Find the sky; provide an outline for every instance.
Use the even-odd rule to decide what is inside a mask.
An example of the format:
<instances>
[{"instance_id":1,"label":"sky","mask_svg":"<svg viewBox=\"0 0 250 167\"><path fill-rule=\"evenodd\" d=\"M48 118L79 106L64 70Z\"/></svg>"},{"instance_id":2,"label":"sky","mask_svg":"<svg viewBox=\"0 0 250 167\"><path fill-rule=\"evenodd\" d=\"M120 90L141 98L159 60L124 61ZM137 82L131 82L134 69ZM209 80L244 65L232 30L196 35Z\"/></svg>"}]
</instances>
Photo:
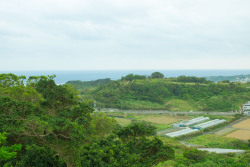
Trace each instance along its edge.
<instances>
[{"instance_id":1,"label":"sky","mask_svg":"<svg viewBox=\"0 0 250 167\"><path fill-rule=\"evenodd\" d=\"M250 69L250 0L104 0L8 0L0 0L0 70L94 70L157 69Z\"/></svg>"}]
</instances>

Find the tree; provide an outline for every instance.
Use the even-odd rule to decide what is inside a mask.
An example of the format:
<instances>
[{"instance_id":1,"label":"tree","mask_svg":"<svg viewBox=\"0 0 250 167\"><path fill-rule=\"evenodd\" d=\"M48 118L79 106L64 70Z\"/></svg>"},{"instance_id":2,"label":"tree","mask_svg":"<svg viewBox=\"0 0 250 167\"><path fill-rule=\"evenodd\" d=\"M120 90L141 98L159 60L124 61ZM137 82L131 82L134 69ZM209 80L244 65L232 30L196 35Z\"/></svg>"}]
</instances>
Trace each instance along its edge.
<instances>
[{"instance_id":1,"label":"tree","mask_svg":"<svg viewBox=\"0 0 250 167\"><path fill-rule=\"evenodd\" d=\"M38 146L33 144L34 145L27 145L25 149L25 153L21 156L21 159L17 162L16 166L19 167L59 167L66 167L66 165L60 158L60 157L55 155L56 153L50 149L49 148L41 147Z\"/></svg>"},{"instance_id":2,"label":"tree","mask_svg":"<svg viewBox=\"0 0 250 167\"><path fill-rule=\"evenodd\" d=\"M140 80L146 79L146 76L140 75L129 74L126 76L121 78L122 81L132 81L137 79Z\"/></svg>"},{"instance_id":3,"label":"tree","mask_svg":"<svg viewBox=\"0 0 250 167\"><path fill-rule=\"evenodd\" d=\"M116 133L120 139L127 140L131 138L135 140L136 140L137 137L146 136L148 136L156 134L156 127L154 126L151 125L153 124L143 121L135 121L133 122L127 126L123 128L116 131Z\"/></svg>"},{"instance_id":4,"label":"tree","mask_svg":"<svg viewBox=\"0 0 250 167\"><path fill-rule=\"evenodd\" d=\"M93 110L88 104L78 101L75 92L67 85L56 85L52 77L41 77L40 79L36 79L34 83L30 83L26 86L20 87L20 89L26 89L27 86L36 93L41 94L43 98L36 104L29 101L25 98L21 98L15 99L7 94L3 96L0 95L0 131L5 131L9 133L10 141L14 142L17 138L19 143L26 144L34 144L43 146L52 150L63 159L67 164L67 166L76 166L80 161L80 148L88 139L92 132L91 115L89 114L93 112ZM12 77L16 80L8 79L8 82L2 82L3 84L2 88L7 91L15 87L19 87L19 84L14 84L15 82L19 83L16 79L16 77ZM23 95L20 92L19 96ZM22 92L26 91L18 91Z\"/></svg>"},{"instance_id":5,"label":"tree","mask_svg":"<svg viewBox=\"0 0 250 167\"><path fill-rule=\"evenodd\" d=\"M0 165L2 165L2 167L5 163L9 162L7 161L13 158L16 158L17 152L18 151L20 151L22 146L19 143L17 146L17 144L10 146L6 146L2 145L6 142L7 136L6 138L7 133L0 133Z\"/></svg>"},{"instance_id":6,"label":"tree","mask_svg":"<svg viewBox=\"0 0 250 167\"><path fill-rule=\"evenodd\" d=\"M151 78L164 78L164 75L161 73L159 72L155 72L151 74Z\"/></svg>"},{"instance_id":7,"label":"tree","mask_svg":"<svg viewBox=\"0 0 250 167\"><path fill-rule=\"evenodd\" d=\"M193 160L196 162L198 162L203 161L205 157L207 152L205 151L200 151L196 149L189 149L191 150L186 150L183 154L184 157L188 159Z\"/></svg>"}]
</instances>

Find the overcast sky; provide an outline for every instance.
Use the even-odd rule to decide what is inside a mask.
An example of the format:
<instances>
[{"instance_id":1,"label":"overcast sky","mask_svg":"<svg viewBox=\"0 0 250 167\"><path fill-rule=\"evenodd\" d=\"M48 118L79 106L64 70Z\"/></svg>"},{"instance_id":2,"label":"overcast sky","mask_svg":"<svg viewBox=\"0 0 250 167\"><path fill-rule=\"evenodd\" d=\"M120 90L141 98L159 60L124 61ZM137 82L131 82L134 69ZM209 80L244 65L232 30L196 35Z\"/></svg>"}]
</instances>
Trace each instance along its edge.
<instances>
[{"instance_id":1,"label":"overcast sky","mask_svg":"<svg viewBox=\"0 0 250 167\"><path fill-rule=\"evenodd\" d=\"M89 70L112 69L250 69L250 0L244 0L87 0L0 0L0 70Z\"/></svg>"}]
</instances>

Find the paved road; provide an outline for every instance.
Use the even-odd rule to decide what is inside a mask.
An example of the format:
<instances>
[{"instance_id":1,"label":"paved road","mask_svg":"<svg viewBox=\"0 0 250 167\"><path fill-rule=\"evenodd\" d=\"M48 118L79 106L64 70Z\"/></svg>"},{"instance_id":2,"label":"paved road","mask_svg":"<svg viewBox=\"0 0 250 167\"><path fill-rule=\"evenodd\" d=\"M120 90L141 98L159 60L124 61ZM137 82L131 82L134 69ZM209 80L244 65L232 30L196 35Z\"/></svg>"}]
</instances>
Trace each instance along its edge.
<instances>
[{"instance_id":1,"label":"paved road","mask_svg":"<svg viewBox=\"0 0 250 167\"><path fill-rule=\"evenodd\" d=\"M96 112L112 112L110 113L114 112L137 114L166 114L175 115L179 114L190 115L205 115L203 114L210 115L231 115L240 114L237 112L206 112L198 111L194 112L182 111L176 111L160 110L126 110L110 109L103 109L99 111L97 109Z\"/></svg>"}]
</instances>

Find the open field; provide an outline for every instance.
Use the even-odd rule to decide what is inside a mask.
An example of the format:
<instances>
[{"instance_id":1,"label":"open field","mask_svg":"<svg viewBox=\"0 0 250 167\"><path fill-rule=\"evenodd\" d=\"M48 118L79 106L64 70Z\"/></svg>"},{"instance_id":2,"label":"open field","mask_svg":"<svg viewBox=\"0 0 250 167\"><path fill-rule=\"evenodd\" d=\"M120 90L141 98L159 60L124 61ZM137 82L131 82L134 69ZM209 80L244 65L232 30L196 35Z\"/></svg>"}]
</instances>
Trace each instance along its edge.
<instances>
[{"instance_id":1,"label":"open field","mask_svg":"<svg viewBox=\"0 0 250 167\"><path fill-rule=\"evenodd\" d=\"M236 138L242 140L249 140L250 138L250 130L239 130L235 131L225 136L227 137L231 137Z\"/></svg>"},{"instance_id":2,"label":"open field","mask_svg":"<svg viewBox=\"0 0 250 167\"><path fill-rule=\"evenodd\" d=\"M140 120L153 123L156 127L158 132L159 131L165 129L171 128L172 127L171 124L179 121L192 119L194 117L188 116L171 116L167 114L136 114L118 113L105 113L106 115L110 117L114 117L118 124L122 126L125 126L129 124L133 120Z\"/></svg>"},{"instance_id":3,"label":"open field","mask_svg":"<svg viewBox=\"0 0 250 167\"><path fill-rule=\"evenodd\" d=\"M191 117L183 116L158 116L153 115L152 117L152 115L150 116L151 115L147 116L141 119L142 120L149 122L155 123L158 124L169 124L182 120L186 120L191 119Z\"/></svg>"},{"instance_id":4,"label":"open field","mask_svg":"<svg viewBox=\"0 0 250 167\"><path fill-rule=\"evenodd\" d=\"M115 118L115 119L118 123L119 125L124 126L125 126L131 123L131 120L122 118Z\"/></svg>"},{"instance_id":5,"label":"open field","mask_svg":"<svg viewBox=\"0 0 250 167\"><path fill-rule=\"evenodd\" d=\"M245 129L246 129L250 130L250 119L246 119L248 120L245 120L237 124L233 125L234 128Z\"/></svg>"}]
</instances>

